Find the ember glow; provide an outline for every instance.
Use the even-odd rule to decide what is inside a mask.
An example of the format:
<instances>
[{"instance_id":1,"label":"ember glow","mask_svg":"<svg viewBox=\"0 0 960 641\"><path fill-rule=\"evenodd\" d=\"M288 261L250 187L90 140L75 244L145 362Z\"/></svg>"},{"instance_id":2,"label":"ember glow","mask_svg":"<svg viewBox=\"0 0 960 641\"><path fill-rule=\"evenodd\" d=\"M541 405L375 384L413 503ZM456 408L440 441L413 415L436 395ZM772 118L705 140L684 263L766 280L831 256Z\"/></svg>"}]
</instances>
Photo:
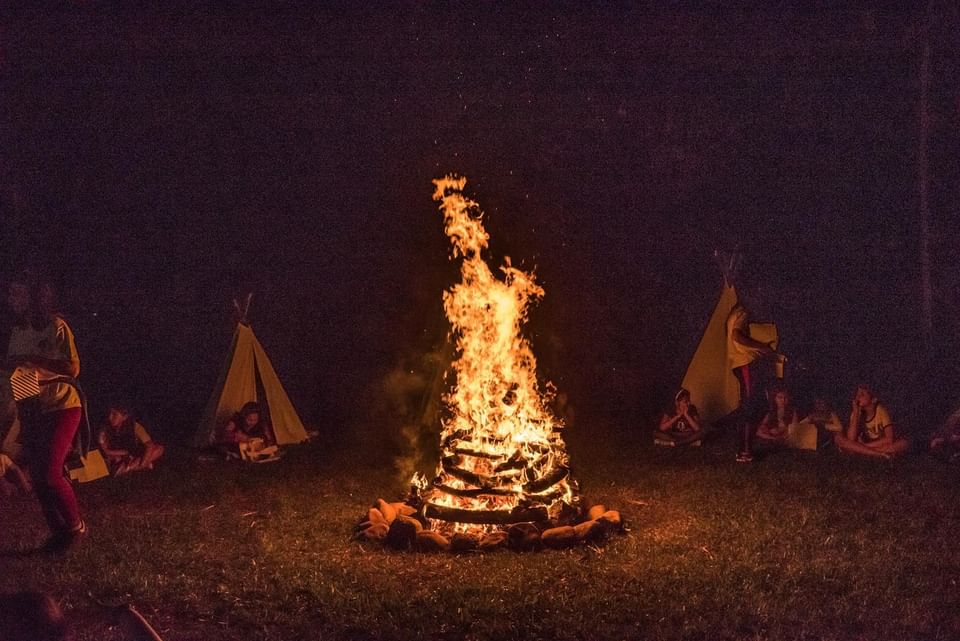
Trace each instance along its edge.
<instances>
[{"instance_id":1,"label":"ember glow","mask_svg":"<svg viewBox=\"0 0 960 641\"><path fill-rule=\"evenodd\" d=\"M489 241L479 205L462 194L467 179L449 176L435 181L434 199L440 202L446 233L453 245L452 258L461 260L461 281L444 294L444 306L456 341L458 357L452 365L452 387L445 396L441 438L441 461L434 481L415 477L432 530L447 532L487 532L512 523L579 516L579 501L561 434L562 423L551 411L552 385L539 386L536 377L536 360L529 341L521 334L529 306L545 294L532 275L512 266L508 257L497 276L481 256Z\"/></svg>"}]
</instances>

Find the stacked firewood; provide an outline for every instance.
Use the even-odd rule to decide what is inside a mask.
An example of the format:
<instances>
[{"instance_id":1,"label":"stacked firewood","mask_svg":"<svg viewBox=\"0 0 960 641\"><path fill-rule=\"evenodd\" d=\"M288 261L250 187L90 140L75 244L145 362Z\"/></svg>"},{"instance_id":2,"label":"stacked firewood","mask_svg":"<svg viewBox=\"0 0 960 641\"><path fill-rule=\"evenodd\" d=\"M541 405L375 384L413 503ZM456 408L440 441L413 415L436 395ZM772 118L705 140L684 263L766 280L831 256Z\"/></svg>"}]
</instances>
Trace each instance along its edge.
<instances>
[{"instance_id":1,"label":"stacked firewood","mask_svg":"<svg viewBox=\"0 0 960 641\"><path fill-rule=\"evenodd\" d=\"M438 551L468 552L475 551L490 551L503 548L518 550L534 550L543 548L560 549L583 543L601 541L610 534L624 530L623 520L619 511L606 509L604 505L594 505L579 519L567 519L567 525L545 518L538 520L506 523L491 532L455 532L448 535L431 529L424 505L418 506L403 502L388 502L379 498L356 526L355 539L380 542L396 549L427 552Z\"/></svg>"}]
</instances>

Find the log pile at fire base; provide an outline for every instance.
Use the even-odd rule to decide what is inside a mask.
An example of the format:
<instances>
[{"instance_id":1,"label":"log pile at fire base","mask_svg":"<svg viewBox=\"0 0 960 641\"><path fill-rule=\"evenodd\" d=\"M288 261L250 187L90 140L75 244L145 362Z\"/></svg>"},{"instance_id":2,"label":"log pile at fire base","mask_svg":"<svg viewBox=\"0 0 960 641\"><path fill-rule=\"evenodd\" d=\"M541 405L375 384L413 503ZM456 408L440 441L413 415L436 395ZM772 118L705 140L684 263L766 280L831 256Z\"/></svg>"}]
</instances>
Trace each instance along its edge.
<instances>
[{"instance_id":1,"label":"log pile at fire base","mask_svg":"<svg viewBox=\"0 0 960 641\"><path fill-rule=\"evenodd\" d=\"M440 532L429 529L430 521L426 514L426 503L418 507L407 502L388 502L379 498L355 529L355 539L363 541L377 542L399 550L414 550L422 552L488 552L500 549L527 551L542 549L565 549L579 544L600 542L613 533L623 531L624 526L621 514L602 505L595 505L579 518L563 524L554 518L537 521L519 521L488 531Z\"/></svg>"}]
</instances>

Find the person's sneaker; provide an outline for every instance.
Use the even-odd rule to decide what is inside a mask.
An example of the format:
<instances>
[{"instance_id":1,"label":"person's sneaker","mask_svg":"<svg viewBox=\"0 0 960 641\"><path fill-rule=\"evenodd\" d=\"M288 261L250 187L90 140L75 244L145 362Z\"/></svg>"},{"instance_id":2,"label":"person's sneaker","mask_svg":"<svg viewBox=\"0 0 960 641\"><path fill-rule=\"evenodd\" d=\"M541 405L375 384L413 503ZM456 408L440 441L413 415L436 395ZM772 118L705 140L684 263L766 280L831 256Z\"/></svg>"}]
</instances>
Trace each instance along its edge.
<instances>
[{"instance_id":1,"label":"person's sneaker","mask_svg":"<svg viewBox=\"0 0 960 641\"><path fill-rule=\"evenodd\" d=\"M748 463L753 461L753 457L752 453L748 452L738 452L735 460L739 463Z\"/></svg>"},{"instance_id":2,"label":"person's sneaker","mask_svg":"<svg viewBox=\"0 0 960 641\"><path fill-rule=\"evenodd\" d=\"M81 520L79 526L67 531L63 531L52 534L41 547L42 552L53 554L62 554L77 546L85 537L88 533L88 529L85 521Z\"/></svg>"}]
</instances>

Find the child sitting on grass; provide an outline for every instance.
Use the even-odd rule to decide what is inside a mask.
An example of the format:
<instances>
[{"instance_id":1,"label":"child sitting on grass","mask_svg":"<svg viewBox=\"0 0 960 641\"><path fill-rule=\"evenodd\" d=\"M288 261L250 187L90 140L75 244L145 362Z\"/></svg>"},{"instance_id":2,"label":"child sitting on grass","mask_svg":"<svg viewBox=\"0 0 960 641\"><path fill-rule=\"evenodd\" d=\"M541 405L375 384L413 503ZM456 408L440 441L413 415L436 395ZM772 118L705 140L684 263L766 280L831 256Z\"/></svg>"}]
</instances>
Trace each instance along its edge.
<instances>
[{"instance_id":1,"label":"child sitting on grass","mask_svg":"<svg viewBox=\"0 0 960 641\"><path fill-rule=\"evenodd\" d=\"M929 445L931 454L947 462L954 463L960 462L960 408L946 419L944 424L931 439Z\"/></svg>"},{"instance_id":2,"label":"child sitting on grass","mask_svg":"<svg viewBox=\"0 0 960 641\"><path fill-rule=\"evenodd\" d=\"M123 404L114 404L110 406L106 422L101 428L98 435L98 443L102 453L113 475L122 475L136 471L153 469L154 464L165 452L164 446L152 440L150 436L142 424L134 420L131 410Z\"/></svg>"},{"instance_id":3,"label":"child sitting on grass","mask_svg":"<svg viewBox=\"0 0 960 641\"><path fill-rule=\"evenodd\" d=\"M661 416L658 427L655 433L655 444L674 446L679 445L700 445L702 437L701 425L697 408L690 402L690 392L682 387L674 397L673 407L665 411Z\"/></svg>"},{"instance_id":4,"label":"child sitting on grass","mask_svg":"<svg viewBox=\"0 0 960 641\"><path fill-rule=\"evenodd\" d=\"M851 411L846 432L840 432L835 435L835 443L841 451L876 458L891 459L908 451L908 442L905 438L896 436L894 424L885 406L881 404L871 386L863 383L858 385L851 403Z\"/></svg>"},{"instance_id":5,"label":"child sitting on grass","mask_svg":"<svg viewBox=\"0 0 960 641\"><path fill-rule=\"evenodd\" d=\"M782 387L774 387L770 394L770 409L764 416L757 430L757 437L769 441L784 442L791 431L799 422L798 413L787 390Z\"/></svg>"}]
</instances>

